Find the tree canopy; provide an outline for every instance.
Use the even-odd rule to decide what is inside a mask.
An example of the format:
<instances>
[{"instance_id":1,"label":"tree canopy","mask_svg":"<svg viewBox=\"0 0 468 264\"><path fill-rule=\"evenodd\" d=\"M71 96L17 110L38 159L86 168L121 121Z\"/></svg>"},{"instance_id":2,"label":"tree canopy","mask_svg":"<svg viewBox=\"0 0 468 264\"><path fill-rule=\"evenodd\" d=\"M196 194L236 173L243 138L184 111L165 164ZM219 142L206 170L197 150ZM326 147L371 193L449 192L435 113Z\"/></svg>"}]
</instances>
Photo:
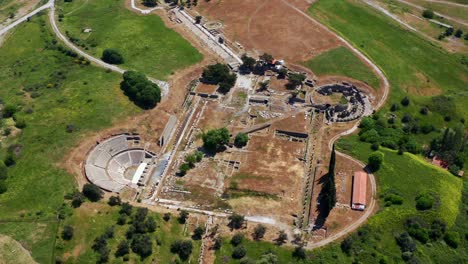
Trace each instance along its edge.
<instances>
[{"instance_id":1,"label":"tree canopy","mask_svg":"<svg viewBox=\"0 0 468 264\"><path fill-rule=\"evenodd\" d=\"M249 138L247 134L243 133L240 133L236 135L234 142L235 146L241 148L239 147L243 147L247 145Z\"/></svg>"},{"instance_id":2,"label":"tree canopy","mask_svg":"<svg viewBox=\"0 0 468 264\"><path fill-rule=\"evenodd\" d=\"M153 108L160 102L161 98L161 92L160 87L156 84L150 81L144 74L134 71L128 71L123 74L123 80L120 84L121 88L128 97L132 101L138 106L144 109L149 109Z\"/></svg>"},{"instance_id":3,"label":"tree canopy","mask_svg":"<svg viewBox=\"0 0 468 264\"><path fill-rule=\"evenodd\" d=\"M99 187L93 184L90 184L88 183L83 186L83 195L89 199L90 201L94 202L98 201L102 198L103 194L103 193Z\"/></svg>"},{"instance_id":4,"label":"tree canopy","mask_svg":"<svg viewBox=\"0 0 468 264\"><path fill-rule=\"evenodd\" d=\"M209 151L214 152L219 151L222 147L228 143L229 143L230 136L229 132L227 128L219 128L221 129L216 129L210 130L207 132L203 134L202 138L204 143L204 147Z\"/></svg>"},{"instance_id":5,"label":"tree canopy","mask_svg":"<svg viewBox=\"0 0 468 264\"><path fill-rule=\"evenodd\" d=\"M107 63L112 64L120 64L124 63L124 61L123 57L117 50L111 49L105 49L103 52L102 56L102 60Z\"/></svg>"},{"instance_id":6,"label":"tree canopy","mask_svg":"<svg viewBox=\"0 0 468 264\"><path fill-rule=\"evenodd\" d=\"M210 65L205 68L203 72L202 77L203 82L219 85L219 91L222 93L228 93L235 84L237 78L236 74L230 72L229 67L224 64L219 63Z\"/></svg>"}]
</instances>

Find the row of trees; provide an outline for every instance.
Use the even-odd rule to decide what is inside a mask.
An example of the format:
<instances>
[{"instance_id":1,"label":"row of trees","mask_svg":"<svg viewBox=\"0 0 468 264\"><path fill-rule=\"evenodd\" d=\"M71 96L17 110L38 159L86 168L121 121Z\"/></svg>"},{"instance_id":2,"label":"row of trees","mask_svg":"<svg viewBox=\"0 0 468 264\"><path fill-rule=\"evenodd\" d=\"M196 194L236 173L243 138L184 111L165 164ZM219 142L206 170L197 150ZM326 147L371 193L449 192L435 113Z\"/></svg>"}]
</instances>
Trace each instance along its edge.
<instances>
[{"instance_id":1,"label":"row of trees","mask_svg":"<svg viewBox=\"0 0 468 264\"><path fill-rule=\"evenodd\" d=\"M153 108L160 102L161 98L161 92L160 87L156 84L150 81L144 74L134 71L128 71L123 74L123 80L120 85L121 88L128 97L132 101L138 106L144 109L149 109Z\"/></svg>"},{"instance_id":2,"label":"row of trees","mask_svg":"<svg viewBox=\"0 0 468 264\"><path fill-rule=\"evenodd\" d=\"M195 167L195 164L201 161L203 157L203 153L199 151L195 151L194 153L190 154L185 157L185 162L179 166L179 169L181 176L187 175L185 174L191 169Z\"/></svg>"}]
</instances>

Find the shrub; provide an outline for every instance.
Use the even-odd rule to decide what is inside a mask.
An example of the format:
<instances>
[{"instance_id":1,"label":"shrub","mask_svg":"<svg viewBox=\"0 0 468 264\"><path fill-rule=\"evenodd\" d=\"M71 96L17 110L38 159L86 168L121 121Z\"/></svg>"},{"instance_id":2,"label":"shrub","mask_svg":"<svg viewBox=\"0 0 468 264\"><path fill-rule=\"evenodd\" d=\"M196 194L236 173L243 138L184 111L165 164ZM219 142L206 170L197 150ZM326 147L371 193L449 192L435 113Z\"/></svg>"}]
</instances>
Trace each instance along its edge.
<instances>
[{"instance_id":1,"label":"shrub","mask_svg":"<svg viewBox=\"0 0 468 264\"><path fill-rule=\"evenodd\" d=\"M399 245L402 252L414 252L416 249L416 244L412 238L411 238L407 232L405 232L396 237L397 244Z\"/></svg>"},{"instance_id":2,"label":"shrub","mask_svg":"<svg viewBox=\"0 0 468 264\"><path fill-rule=\"evenodd\" d=\"M429 237L433 240L437 240L441 238L442 238L446 231L446 224L444 221L437 219L432 222L429 232Z\"/></svg>"},{"instance_id":3,"label":"shrub","mask_svg":"<svg viewBox=\"0 0 468 264\"><path fill-rule=\"evenodd\" d=\"M205 228L201 226L198 226L194 231L192 237L193 240L200 240L203 236L205 232Z\"/></svg>"},{"instance_id":4,"label":"shrub","mask_svg":"<svg viewBox=\"0 0 468 264\"><path fill-rule=\"evenodd\" d=\"M240 229L244 223L245 220L243 215L241 215L234 213L228 217L229 221L228 226L233 229Z\"/></svg>"},{"instance_id":5,"label":"shrub","mask_svg":"<svg viewBox=\"0 0 468 264\"><path fill-rule=\"evenodd\" d=\"M240 245L236 247L235 247L233 251L232 256L235 259L239 259L243 258L246 254L246 250L244 246Z\"/></svg>"},{"instance_id":6,"label":"shrub","mask_svg":"<svg viewBox=\"0 0 468 264\"><path fill-rule=\"evenodd\" d=\"M151 238L147 235L143 234L135 234L132 240L131 247L132 251L139 255L142 259L146 258L152 254L152 242Z\"/></svg>"},{"instance_id":7,"label":"shrub","mask_svg":"<svg viewBox=\"0 0 468 264\"><path fill-rule=\"evenodd\" d=\"M423 11L422 14L423 17L429 19L433 19L434 17L434 12L431 10L427 9Z\"/></svg>"},{"instance_id":8,"label":"shrub","mask_svg":"<svg viewBox=\"0 0 468 264\"><path fill-rule=\"evenodd\" d=\"M71 204L72 204L73 207L76 208L80 207L81 205L85 200L85 196L80 192L76 191L73 195Z\"/></svg>"},{"instance_id":9,"label":"shrub","mask_svg":"<svg viewBox=\"0 0 468 264\"><path fill-rule=\"evenodd\" d=\"M454 231L447 231L444 237L445 242L451 247L453 248L457 248L460 242L460 237L458 233Z\"/></svg>"},{"instance_id":10,"label":"shrub","mask_svg":"<svg viewBox=\"0 0 468 264\"><path fill-rule=\"evenodd\" d=\"M434 197L430 194L426 193L425 193L418 195L416 198L416 208L419 210L428 210L432 208L435 201Z\"/></svg>"},{"instance_id":11,"label":"shrub","mask_svg":"<svg viewBox=\"0 0 468 264\"><path fill-rule=\"evenodd\" d=\"M13 105L7 105L3 108L2 113L3 118L9 118L13 117L14 114L18 111L18 107L17 107Z\"/></svg>"},{"instance_id":12,"label":"shrub","mask_svg":"<svg viewBox=\"0 0 468 264\"><path fill-rule=\"evenodd\" d=\"M3 161L0 160L0 181L2 180L6 180L8 177L8 170L6 166Z\"/></svg>"},{"instance_id":13,"label":"shrub","mask_svg":"<svg viewBox=\"0 0 468 264\"><path fill-rule=\"evenodd\" d=\"M2 180L0 180L0 194L2 194L6 192L8 190L6 182Z\"/></svg>"},{"instance_id":14,"label":"shrub","mask_svg":"<svg viewBox=\"0 0 468 264\"><path fill-rule=\"evenodd\" d=\"M125 214L129 216L130 216L132 212L133 206L131 205L127 202L121 204L121 208L119 212L121 214Z\"/></svg>"},{"instance_id":15,"label":"shrub","mask_svg":"<svg viewBox=\"0 0 468 264\"><path fill-rule=\"evenodd\" d=\"M26 121L22 118L17 118L15 121L15 127L17 127L19 129L24 129L26 126Z\"/></svg>"},{"instance_id":16,"label":"shrub","mask_svg":"<svg viewBox=\"0 0 468 264\"><path fill-rule=\"evenodd\" d=\"M74 230L72 226L66 225L65 227L64 225L61 235L62 239L66 240L70 240L72 239L74 234Z\"/></svg>"},{"instance_id":17,"label":"shrub","mask_svg":"<svg viewBox=\"0 0 468 264\"><path fill-rule=\"evenodd\" d=\"M266 227L263 225L260 224L256 226L254 230L253 237L255 240L259 240L263 238L266 232Z\"/></svg>"},{"instance_id":18,"label":"shrub","mask_svg":"<svg viewBox=\"0 0 468 264\"><path fill-rule=\"evenodd\" d=\"M236 135L234 143L236 147L240 148L246 146L248 142L249 138L247 134L244 133L240 133Z\"/></svg>"},{"instance_id":19,"label":"shrub","mask_svg":"<svg viewBox=\"0 0 468 264\"><path fill-rule=\"evenodd\" d=\"M193 245L191 241L189 240L177 240L171 244L171 252L179 255L179 257L183 260L184 260L188 259L191 254L193 249Z\"/></svg>"},{"instance_id":20,"label":"shrub","mask_svg":"<svg viewBox=\"0 0 468 264\"><path fill-rule=\"evenodd\" d=\"M188 163L184 163L179 166L179 171L181 176L185 176L186 174L190 169L190 165Z\"/></svg>"},{"instance_id":21,"label":"shrub","mask_svg":"<svg viewBox=\"0 0 468 264\"><path fill-rule=\"evenodd\" d=\"M168 221L169 221L171 217L171 213L165 213L163 216L163 220L167 222Z\"/></svg>"},{"instance_id":22,"label":"shrub","mask_svg":"<svg viewBox=\"0 0 468 264\"><path fill-rule=\"evenodd\" d=\"M118 196L111 196L109 199L108 203L110 206L114 206L122 204L121 203L121 198Z\"/></svg>"},{"instance_id":23,"label":"shrub","mask_svg":"<svg viewBox=\"0 0 468 264\"><path fill-rule=\"evenodd\" d=\"M221 248L222 244L222 238L218 236L214 239L214 243L213 248L215 250L219 250Z\"/></svg>"},{"instance_id":24,"label":"shrub","mask_svg":"<svg viewBox=\"0 0 468 264\"><path fill-rule=\"evenodd\" d=\"M117 248L115 255L116 257L120 257L126 255L130 252L129 242L126 240L124 240L120 242Z\"/></svg>"},{"instance_id":25,"label":"shrub","mask_svg":"<svg viewBox=\"0 0 468 264\"><path fill-rule=\"evenodd\" d=\"M393 204L398 205L404 204L403 203L403 198L400 196L396 194L391 193L391 194L386 195L384 199L385 203L386 206L393 205Z\"/></svg>"},{"instance_id":26,"label":"shrub","mask_svg":"<svg viewBox=\"0 0 468 264\"><path fill-rule=\"evenodd\" d=\"M93 184L86 183L83 187L83 188L82 192L84 196L90 200L90 201L95 202L99 201L102 198L103 194L103 193L99 187Z\"/></svg>"},{"instance_id":27,"label":"shrub","mask_svg":"<svg viewBox=\"0 0 468 264\"><path fill-rule=\"evenodd\" d=\"M124 61L123 57L117 50L111 49L105 49L103 52L102 57L101 59L105 62L111 64L120 64L124 63Z\"/></svg>"},{"instance_id":28,"label":"shrub","mask_svg":"<svg viewBox=\"0 0 468 264\"><path fill-rule=\"evenodd\" d=\"M180 224L185 224L187 219L189 215L189 213L185 210L181 210L179 214L179 216L178 220Z\"/></svg>"},{"instance_id":29,"label":"shrub","mask_svg":"<svg viewBox=\"0 0 468 264\"><path fill-rule=\"evenodd\" d=\"M244 235L241 233L236 233L231 239L231 243L232 245L237 246L242 243L243 239L244 239Z\"/></svg>"},{"instance_id":30,"label":"shrub","mask_svg":"<svg viewBox=\"0 0 468 264\"><path fill-rule=\"evenodd\" d=\"M379 151L375 151L369 156L368 161L369 166L373 171L377 171L381 166L383 162L384 158L384 154L383 153Z\"/></svg>"},{"instance_id":31,"label":"shrub","mask_svg":"<svg viewBox=\"0 0 468 264\"><path fill-rule=\"evenodd\" d=\"M294 252L293 250L292 256L295 258L301 259L305 259L306 257L306 252L304 248L300 246L299 247L295 247Z\"/></svg>"},{"instance_id":32,"label":"shrub","mask_svg":"<svg viewBox=\"0 0 468 264\"><path fill-rule=\"evenodd\" d=\"M410 100L407 96L403 98L401 102L402 105L406 107L407 106L409 106L410 102Z\"/></svg>"}]
</instances>

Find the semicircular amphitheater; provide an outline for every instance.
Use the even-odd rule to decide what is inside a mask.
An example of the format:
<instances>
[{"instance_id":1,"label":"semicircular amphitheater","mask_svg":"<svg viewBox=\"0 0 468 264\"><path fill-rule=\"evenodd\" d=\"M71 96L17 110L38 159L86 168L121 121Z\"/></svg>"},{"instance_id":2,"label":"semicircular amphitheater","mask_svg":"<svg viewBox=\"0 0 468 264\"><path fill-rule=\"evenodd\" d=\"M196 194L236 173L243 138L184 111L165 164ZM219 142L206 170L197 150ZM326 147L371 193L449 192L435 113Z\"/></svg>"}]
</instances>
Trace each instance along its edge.
<instances>
[{"instance_id":1,"label":"semicircular amphitheater","mask_svg":"<svg viewBox=\"0 0 468 264\"><path fill-rule=\"evenodd\" d=\"M109 191L119 193L126 187L134 188L135 189L146 184L152 175L156 176L155 165L156 155L142 147L140 136L136 134L121 134L110 138L98 143L90 152L86 161L85 168L85 173L88 180L103 189Z\"/></svg>"}]
</instances>

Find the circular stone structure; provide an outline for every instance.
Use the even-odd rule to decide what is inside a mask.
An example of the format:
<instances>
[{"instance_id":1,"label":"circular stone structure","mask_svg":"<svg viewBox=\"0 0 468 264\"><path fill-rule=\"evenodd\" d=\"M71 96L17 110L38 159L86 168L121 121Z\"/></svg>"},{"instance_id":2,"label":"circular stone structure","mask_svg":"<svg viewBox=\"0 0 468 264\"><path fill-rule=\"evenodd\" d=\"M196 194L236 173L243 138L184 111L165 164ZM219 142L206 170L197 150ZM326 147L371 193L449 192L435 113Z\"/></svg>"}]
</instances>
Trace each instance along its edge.
<instances>
[{"instance_id":1,"label":"circular stone structure","mask_svg":"<svg viewBox=\"0 0 468 264\"><path fill-rule=\"evenodd\" d=\"M89 181L105 190L118 193L126 186L133 188L143 185L149 176L155 156L154 154L140 147L140 136L132 134L122 134L110 138L98 143L89 153L85 165L85 174Z\"/></svg>"}]
</instances>

